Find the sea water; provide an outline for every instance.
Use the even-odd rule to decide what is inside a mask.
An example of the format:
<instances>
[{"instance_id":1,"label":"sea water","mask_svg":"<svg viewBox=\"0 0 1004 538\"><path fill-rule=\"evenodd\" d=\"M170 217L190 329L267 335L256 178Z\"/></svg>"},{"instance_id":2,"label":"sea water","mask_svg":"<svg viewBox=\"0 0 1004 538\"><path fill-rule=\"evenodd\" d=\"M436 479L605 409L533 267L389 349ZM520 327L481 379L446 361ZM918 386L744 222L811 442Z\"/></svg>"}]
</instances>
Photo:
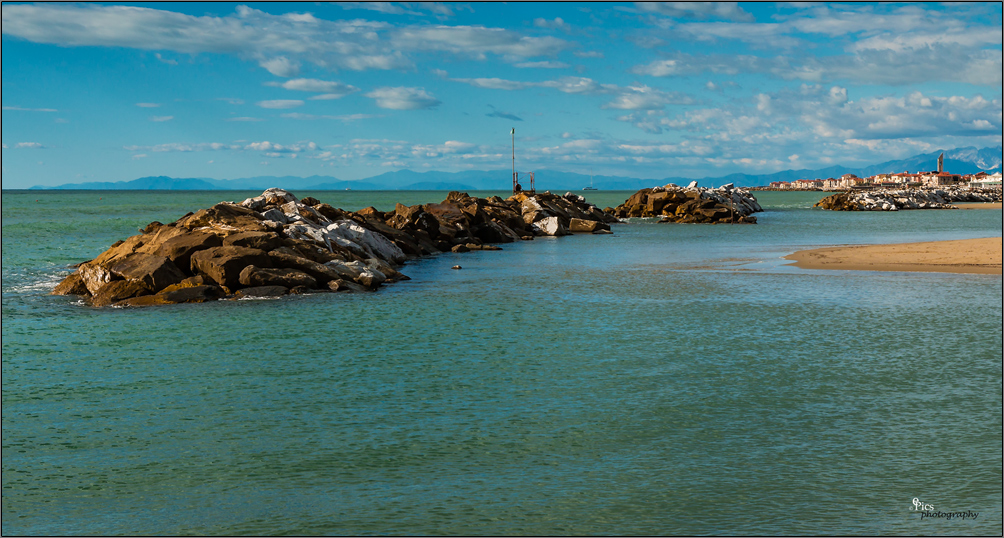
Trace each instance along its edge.
<instances>
[{"instance_id":1,"label":"sea water","mask_svg":"<svg viewBox=\"0 0 1004 538\"><path fill-rule=\"evenodd\" d=\"M756 225L674 225L639 219L613 226L614 234L545 238L505 245L502 252L446 253L407 263L401 271L413 278L368 294L327 294L135 309L93 309L47 292L72 269L152 221L169 222L197 209L259 192L2 192L2 529L4 534L537 534L998 534L1002 533L1002 276L992 275L809 270L790 267L782 257L800 249L829 245L905 242L1001 236L1000 210L843 213L810 209L821 193L756 193L765 208ZM441 201L445 192L350 192L298 192L349 210ZM631 192L582 192L599 207L621 204ZM914 498L940 512L977 512L978 517L921 517Z\"/></svg>"}]
</instances>

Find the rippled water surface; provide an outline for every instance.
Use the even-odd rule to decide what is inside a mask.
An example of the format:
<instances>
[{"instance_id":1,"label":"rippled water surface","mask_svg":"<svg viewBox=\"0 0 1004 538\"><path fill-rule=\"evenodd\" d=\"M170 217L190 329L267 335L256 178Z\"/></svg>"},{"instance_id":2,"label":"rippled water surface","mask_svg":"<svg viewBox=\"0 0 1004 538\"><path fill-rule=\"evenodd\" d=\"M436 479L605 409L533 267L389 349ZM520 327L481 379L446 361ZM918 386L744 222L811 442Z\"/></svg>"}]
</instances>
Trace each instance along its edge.
<instances>
[{"instance_id":1,"label":"rippled water surface","mask_svg":"<svg viewBox=\"0 0 1004 538\"><path fill-rule=\"evenodd\" d=\"M237 200L257 193L44 192L4 191L2 202L3 534L1000 534L1002 530L1002 280L1000 276L802 270L779 258L801 248L834 244L899 242L1001 236L1000 210L835 213L809 209L819 193L758 193L766 211L755 226L661 225L641 220L614 227L614 235L565 237L504 245L501 252L450 253L412 262L401 269L413 279L364 295L331 294L138 309L90 309L46 293L77 264L154 220L166 222L224 199ZM301 192L346 209L441 201L442 192ZM977 519L924 519L909 509L915 497L942 511L979 511ZM600 207L621 203L630 192L583 193Z\"/></svg>"}]
</instances>

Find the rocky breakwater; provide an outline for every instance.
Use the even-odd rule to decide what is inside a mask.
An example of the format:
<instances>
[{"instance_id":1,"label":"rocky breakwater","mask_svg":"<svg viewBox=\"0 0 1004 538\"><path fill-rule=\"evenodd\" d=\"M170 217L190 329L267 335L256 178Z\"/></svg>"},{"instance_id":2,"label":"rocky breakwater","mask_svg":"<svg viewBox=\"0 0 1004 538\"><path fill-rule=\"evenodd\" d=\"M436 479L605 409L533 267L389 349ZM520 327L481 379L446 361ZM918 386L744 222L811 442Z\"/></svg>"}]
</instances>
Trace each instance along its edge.
<instances>
[{"instance_id":1,"label":"rocky breakwater","mask_svg":"<svg viewBox=\"0 0 1004 538\"><path fill-rule=\"evenodd\" d=\"M955 187L946 188L912 189L889 189L842 192L825 197L813 206L824 209L839 211L892 211L918 209L957 209L952 203L977 202L1001 202L1001 189L967 189Z\"/></svg>"},{"instance_id":2,"label":"rocky breakwater","mask_svg":"<svg viewBox=\"0 0 1004 538\"><path fill-rule=\"evenodd\" d=\"M619 218L646 217L661 217L660 223L756 223L756 218L753 213L763 211L756 199L748 190L736 188L730 184L714 189L696 187L696 182L685 188L672 184L643 189L637 192L616 208L607 208L605 211Z\"/></svg>"},{"instance_id":3,"label":"rocky breakwater","mask_svg":"<svg viewBox=\"0 0 1004 538\"><path fill-rule=\"evenodd\" d=\"M501 250L492 244L579 232L609 233L608 223L617 221L578 196L545 194L483 199L452 191L443 203L398 207L387 213L371 207L355 212L341 210L310 197L301 199L282 189L271 189L239 203L223 202L168 223L152 222L139 234L117 242L93 260L82 263L53 290L54 295L79 295L91 306L140 306L210 301L225 298L268 297L319 291L367 291L393 281L409 278L396 270L409 259L446 251Z\"/></svg>"}]
</instances>

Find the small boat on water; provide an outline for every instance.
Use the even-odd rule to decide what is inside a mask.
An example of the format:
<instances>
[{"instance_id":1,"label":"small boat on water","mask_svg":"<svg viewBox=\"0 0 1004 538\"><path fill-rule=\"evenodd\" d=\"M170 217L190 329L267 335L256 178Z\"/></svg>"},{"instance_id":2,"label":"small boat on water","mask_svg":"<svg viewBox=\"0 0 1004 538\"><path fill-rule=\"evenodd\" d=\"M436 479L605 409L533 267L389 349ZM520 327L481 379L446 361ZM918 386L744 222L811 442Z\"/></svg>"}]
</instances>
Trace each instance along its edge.
<instances>
[{"instance_id":1,"label":"small boat on water","mask_svg":"<svg viewBox=\"0 0 1004 538\"><path fill-rule=\"evenodd\" d=\"M599 190L593 186L593 178L592 173L591 171L590 181L590 185L588 186L583 188L584 191L592 191Z\"/></svg>"}]
</instances>

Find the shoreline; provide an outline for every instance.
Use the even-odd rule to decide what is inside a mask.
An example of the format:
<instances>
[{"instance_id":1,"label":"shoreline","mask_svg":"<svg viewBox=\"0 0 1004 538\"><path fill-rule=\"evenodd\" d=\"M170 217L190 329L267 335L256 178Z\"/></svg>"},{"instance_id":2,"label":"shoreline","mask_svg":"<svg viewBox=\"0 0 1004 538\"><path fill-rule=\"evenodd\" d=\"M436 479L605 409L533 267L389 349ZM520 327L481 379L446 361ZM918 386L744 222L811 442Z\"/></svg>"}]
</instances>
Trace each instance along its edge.
<instances>
[{"instance_id":1,"label":"shoreline","mask_svg":"<svg viewBox=\"0 0 1004 538\"><path fill-rule=\"evenodd\" d=\"M953 204L960 209L1002 209L1002 202L987 202L985 203L959 203Z\"/></svg>"},{"instance_id":2,"label":"shoreline","mask_svg":"<svg viewBox=\"0 0 1004 538\"><path fill-rule=\"evenodd\" d=\"M1002 275L1002 237L972 239L875 245L839 246L797 251L783 258L795 262L788 265L807 269L952 273Z\"/></svg>"}]
</instances>

